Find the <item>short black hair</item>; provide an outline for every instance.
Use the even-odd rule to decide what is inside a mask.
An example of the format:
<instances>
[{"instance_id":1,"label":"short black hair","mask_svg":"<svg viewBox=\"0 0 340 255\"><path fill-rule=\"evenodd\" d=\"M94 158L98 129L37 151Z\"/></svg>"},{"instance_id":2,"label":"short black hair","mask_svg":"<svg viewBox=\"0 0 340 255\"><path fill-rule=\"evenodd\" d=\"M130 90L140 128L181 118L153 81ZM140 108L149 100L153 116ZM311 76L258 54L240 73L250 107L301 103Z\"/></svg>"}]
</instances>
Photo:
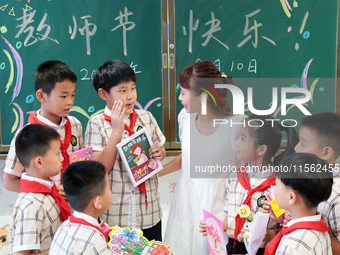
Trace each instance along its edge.
<instances>
[{"instance_id":1,"label":"short black hair","mask_svg":"<svg viewBox=\"0 0 340 255\"><path fill-rule=\"evenodd\" d=\"M35 79L34 83L35 87L35 92L40 89L48 95L49 95L54 88L57 82L62 82L66 80L76 83L77 81L77 76L70 67L66 64L60 61L54 60L50 60L52 61L47 61L39 65L35 73Z\"/></svg>"},{"instance_id":2,"label":"short black hair","mask_svg":"<svg viewBox=\"0 0 340 255\"><path fill-rule=\"evenodd\" d=\"M319 203L328 199L331 195L333 182L333 175L332 170L328 163L322 159L318 158L316 155L308 153L296 153L282 159L280 163L281 168L276 174L277 178L280 179L283 184L298 193L302 198L308 208L316 207Z\"/></svg>"},{"instance_id":3,"label":"short black hair","mask_svg":"<svg viewBox=\"0 0 340 255\"><path fill-rule=\"evenodd\" d=\"M94 74L93 79L93 83L94 87L97 92L100 88L106 91L106 92L110 92L111 88L123 82L129 82L131 81L136 82L136 74L130 66L124 62L119 60L108 60L103 65L98 68Z\"/></svg>"},{"instance_id":4,"label":"short black hair","mask_svg":"<svg viewBox=\"0 0 340 255\"><path fill-rule=\"evenodd\" d=\"M329 146L333 149L334 153L335 159L340 156L340 115L335 113L328 112L321 113L315 114L305 117L301 121L301 127L306 127L310 129L316 133L318 144L322 147Z\"/></svg>"},{"instance_id":5,"label":"short black hair","mask_svg":"<svg viewBox=\"0 0 340 255\"><path fill-rule=\"evenodd\" d=\"M81 161L70 164L65 170L62 175L62 181L65 193L68 201L72 208L77 211L81 212L85 210L91 200L96 196L104 194L105 190L105 176L107 175L105 167L102 163L95 161L89 160L91 161Z\"/></svg>"},{"instance_id":6,"label":"short black hair","mask_svg":"<svg viewBox=\"0 0 340 255\"><path fill-rule=\"evenodd\" d=\"M50 149L51 141L55 140L59 140L59 135L57 131L52 128L37 124L28 124L22 128L16 137L15 142L15 149L16 155L21 163L25 168L28 168L32 159L36 156L45 156L49 149Z\"/></svg>"}]
</instances>

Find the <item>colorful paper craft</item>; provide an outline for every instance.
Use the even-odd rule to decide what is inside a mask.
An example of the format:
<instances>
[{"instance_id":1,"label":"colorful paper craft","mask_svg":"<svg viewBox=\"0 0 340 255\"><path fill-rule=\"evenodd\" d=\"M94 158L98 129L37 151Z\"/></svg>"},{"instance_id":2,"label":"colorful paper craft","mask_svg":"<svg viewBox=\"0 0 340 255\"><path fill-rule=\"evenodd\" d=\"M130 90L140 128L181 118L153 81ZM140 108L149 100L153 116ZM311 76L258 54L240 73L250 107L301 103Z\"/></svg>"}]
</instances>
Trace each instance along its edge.
<instances>
[{"instance_id":1,"label":"colorful paper craft","mask_svg":"<svg viewBox=\"0 0 340 255\"><path fill-rule=\"evenodd\" d=\"M91 160L92 160L92 147L88 147L69 154L69 160L70 164L78 161Z\"/></svg>"},{"instance_id":2,"label":"colorful paper craft","mask_svg":"<svg viewBox=\"0 0 340 255\"><path fill-rule=\"evenodd\" d=\"M203 209L203 216L205 223L206 221L207 229L207 238L209 249L209 254L212 255L222 255L227 254L223 228L223 224L221 220L220 220L210 213Z\"/></svg>"},{"instance_id":3,"label":"colorful paper craft","mask_svg":"<svg viewBox=\"0 0 340 255\"><path fill-rule=\"evenodd\" d=\"M120 228L119 226L110 227L112 231L108 234L110 239L108 243L112 249L112 254L117 255L122 255L126 254L133 255L175 255L175 253L168 249L166 245L159 241L154 241L150 242L148 239L143 236L142 230L138 229Z\"/></svg>"}]
</instances>

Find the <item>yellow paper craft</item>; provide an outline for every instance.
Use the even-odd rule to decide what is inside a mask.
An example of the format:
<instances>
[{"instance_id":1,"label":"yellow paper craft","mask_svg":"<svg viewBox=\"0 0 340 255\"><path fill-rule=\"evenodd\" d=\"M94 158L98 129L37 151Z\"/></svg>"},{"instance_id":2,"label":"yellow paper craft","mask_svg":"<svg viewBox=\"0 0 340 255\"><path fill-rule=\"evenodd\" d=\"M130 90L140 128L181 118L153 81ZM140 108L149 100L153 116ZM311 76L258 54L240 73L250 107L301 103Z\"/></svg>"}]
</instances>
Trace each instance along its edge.
<instances>
[{"instance_id":1,"label":"yellow paper craft","mask_svg":"<svg viewBox=\"0 0 340 255\"><path fill-rule=\"evenodd\" d=\"M285 210L280 208L277 203L276 199L274 197L270 202L271 207L274 213L277 218L281 216L284 212L285 214Z\"/></svg>"}]
</instances>

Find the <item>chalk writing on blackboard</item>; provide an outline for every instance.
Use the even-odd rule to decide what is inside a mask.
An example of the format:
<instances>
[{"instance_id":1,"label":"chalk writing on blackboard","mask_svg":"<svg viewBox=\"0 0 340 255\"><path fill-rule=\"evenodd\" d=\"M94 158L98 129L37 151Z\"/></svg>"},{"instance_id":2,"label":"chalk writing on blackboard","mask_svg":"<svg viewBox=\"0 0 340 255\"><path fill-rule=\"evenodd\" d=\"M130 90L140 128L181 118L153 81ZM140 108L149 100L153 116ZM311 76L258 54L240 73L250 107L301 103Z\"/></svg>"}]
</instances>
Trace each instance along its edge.
<instances>
[{"instance_id":1,"label":"chalk writing on blackboard","mask_svg":"<svg viewBox=\"0 0 340 255\"><path fill-rule=\"evenodd\" d=\"M20 29L14 38L19 38L23 34L27 34L23 44L26 46L30 46L35 44L40 40L44 40L48 39L55 42L55 43L59 44L58 40L53 38L47 37L51 31L51 26L45 22L48 17L48 13L44 13L43 17L39 23L36 28L32 25L36 24L34 18L36 11L28 12L33 9L26 4L26 8L22 8L23 12L22 17L15 19L22 22L15 27L20 28ZM76 18L73 14L72 17L73 24L68 24L68 32L71 36L70 37L71 40L75 40L78 30L81 36L85 36L86 46L86 54L91 56L91 45L90 40L95 34L97 30L97 26L95 23L91 23L90 20L93 16L87 15L81 16L80 19L82 23L78 22ZM122 28L123 51L125 56L127 56L127 31L131 30L135 27L135 23L129 20L129 16L134 14L133 12L129 11L127 7L125 7L123 12L119 10L119 15L114 19L120 23L110 31L114 31L118 29L118 28ZM8 5L0 7L4 11ZM15 16L14 11L12 16Z\"/></svg>"},{"instance_id":2,"label":"chalk writing on blackboard","mask_svg":"<svg viewBox=\"0 0 340 255\"><path fill-rule=\"evenodd\" d=\"M79 31L81 35L86 37L86 41L87 55L91 55L90 36L94 36L97 30L97 28L96 24L92 23L89 23L88 19L93 17L89 15L85 15L87 16L82 16L81 19L84 20L85 25L81 28L79 28ZM72 16L73 22L73 29L69 24L69 34L71 34L71 37L69 37L73 40L75 38L77 31L77 22L75 16Z\"/></svg>"},{"instance_id":3,"label":"chalk writing on blackboard","mask_svg":"<svg viewBox=\"0 0 340 255\"><path fill-rule=\"evenodd\" d=\"M129 12L126 6L124 9L124 13L121 12L123 11L119 11L119 16L114 19L117 20L118 20L120 24L118 25L110 31L114 31L117 29L121 27L123 28L123 41L124 55L127 56L127 51L126 40L127 42L126 35L126 31L132 30L135 26L135 23L131 21L128 20L129 16L134 14L130 11Z\"/></svg>"},{"instance_id":4,"label":"chalk writing on blackboard","mask_svg":"<svg viewBox=\"0 0 340 255\"><path fill-rule=\"evenodd\" d=\"M253 17L262 11L258 9L244 16L246 19L243 34L246 37L236 46L239 48L246 44L249 40L253 38L253 35L249 35L252 31L254 32L254 38L252 42L255 49L258 46L259 28L264 25L258 21ZM213 34L221 30L221 21L215 17L214 11L211 11L211 19L203 25L210 26L207 32L204 33L201 37L206 39L200 44L204 47L206 47L212 37L214 39L228 50L230 50L229 46L214 36ZM188 50L192 54L193 35L193 31L197 31L199 24L199 19L194 20L193 11L189 9L189 24L188 28L189 32L187 32L186 26L182 26L183 31L183 35L188 36L189 37ZM262 38L275 46L277 45L273 40L266 36L261 35ZM254 25L250 26L250 21L252 17L253 19L253 24Z\"/></svg>"},{"instance_id":5,"label":"chalk writing on blackboard","mask_svg":"<svg viewBox=\"0 0 340 255\"><path fill-rule=\"evenodd\" d=\"M228 77L228 72L231 71L231 72L235 70L241 71L244 69L248 71L246 72L253 73L257 74L257 63L256 59L252 59L239 61L231 60L230 65L230 69L228 66L228 69L221 69L221 62L219 58L212 62L214 62L216 67L222 72L226 74ZM201 59L199 58L194 62L201 62Z\"/></svg>"},{"instance_id":6,"label":"chalk writing on blackboard","mask_svg":"<svg viewBox=\"0 0 340 255\"><path fill-rule=\"evenodd\" d=\"M32 13L27 13L26 9L23 9L23 16L15 20L22 20L22 24L17 25L16 27L20 29L16 35L15 38L19 38L20 35L24 33L28 33L25 40L24 39L24 44L25 46L29 46L35 44L38 40L42 40L49 39L55 42L56 43L58 43L58 41L49 37L48 36L51 30L51 29L50 25L46 24L45 23L45 22L47 18L47 14L45 13L38 26L36 29L36 35L41 36L37 38L35 37L34 36L34 32L35 28L32 26L27 26L30 24L35 22L33 19L35 15L36 11L35 9ZM44 34L38 33L41 32L44 31Z\"/></svg>"},{"instance_id":7,"label":"chalk writing on blackboard","mask_svg":"<svg viewBox=\"0 0 340 255\"><path fill-rule=\"evenodd\" d=\"M208 44L211 38L215 39L218 42L222 45L229 51L229 47L214 36L213 33L214 33L221 30L220 24L220 20L216 19L213 11L211 11L211 20L207 21L204 25L210 25L210 29L201 36L202 38L206 37L204 42L201 44L204 48ZM199 19L196 19L195 24L193 24L193 12L191 9L189 12L189 42L188 49L190 53L192 53L193 33L193 31L196 31L199 25ZM183 28L183 35L187 35L186 27L184 25Z\"/></svg>"},{"instance_id":8,"label":"chalk writing on blackboard","mask_svg":"<svg viewBox=\"0 0 340 255\"><path fill-rule=\"evenodd\" d=\"M254 48L257 48L258 42L258 28L263 26L263 24L262 23L258 23L256 19L254 19L254 25L251 27L249 27L249 19L258 14L258 13L262 10L258 9L254 11L246 15L245 14L246 20L245 26L244 28L243 35L245 36L253 30L254 30L255 35L254 37L254 41L252 41ZM248 41L253 37L250 35L247 36L247 37L240 42L237 46L239 48L240 48ZM271 39L267 37L262 35L262 38L273 44L275 46L276 46L275 42Z\"/></svg>"}]
</instances>

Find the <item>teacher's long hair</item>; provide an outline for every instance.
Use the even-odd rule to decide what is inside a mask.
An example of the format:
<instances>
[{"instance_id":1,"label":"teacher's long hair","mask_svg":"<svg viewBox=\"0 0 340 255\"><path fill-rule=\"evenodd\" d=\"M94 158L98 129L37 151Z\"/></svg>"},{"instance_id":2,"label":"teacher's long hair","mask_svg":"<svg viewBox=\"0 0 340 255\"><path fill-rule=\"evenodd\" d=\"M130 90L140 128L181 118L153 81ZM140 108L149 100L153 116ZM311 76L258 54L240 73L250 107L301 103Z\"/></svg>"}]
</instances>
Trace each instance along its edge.
<instances>
[{"instance_id":1,"label":"teacher's long hair","mask_svg":"<svg viewBox=\"0 0 340 255\"><path fill-rule=\"evenodd\" d=\"M204 92L208 94L207 105L221 114L225 116L229 116L233 115L232 110L227 101L228 89L216 88L213 86L216 84L230 84L234 85L235 83L233 77L228 77L221 73L217 68L213 62L207 61L198 62L182 69L178 76L178 80L181 87L187 89L196 96L198 96Z\"/></svg>"}]
</instances>

